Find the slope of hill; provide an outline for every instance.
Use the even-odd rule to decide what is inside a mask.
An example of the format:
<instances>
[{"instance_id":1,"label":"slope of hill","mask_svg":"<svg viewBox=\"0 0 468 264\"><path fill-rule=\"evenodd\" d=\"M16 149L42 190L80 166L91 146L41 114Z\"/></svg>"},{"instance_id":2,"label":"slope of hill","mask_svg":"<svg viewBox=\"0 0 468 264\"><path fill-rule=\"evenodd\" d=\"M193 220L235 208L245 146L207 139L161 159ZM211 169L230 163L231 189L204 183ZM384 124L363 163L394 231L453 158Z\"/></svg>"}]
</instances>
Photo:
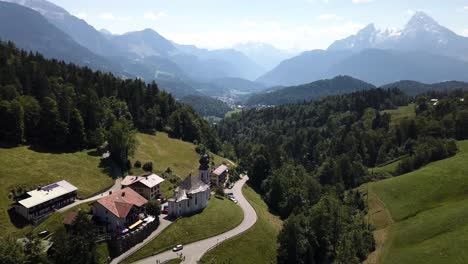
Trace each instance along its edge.
<instances>
[{"instance_id":1,"label":"slope of hill","mask_svg":"<svg viewBox=\"0 0 468 264\"><path fill-rule=\"evenodd\" d=\"M164 172L167 168L171 168L174 173L183 179L192 172L198 171L199 162L200 155L195 150L196 146L194 144L170 138L167 134L162 132L155 135L141 134L140 132L136 137L138 144L137 150L131 160L133 165L136 160L138 160L143 164L146 162L153 162L153 170L157 172ZM217 155L212 154L214 158L213 162L218 165L227 160Z\"/></svg>"},{"instance_id":2,"label":"slope of hill","mask_svg":"<svg viewBox=\"0 0 468 264\"><path fill-rule=\"evenodd\" d=\"M468 234L468 216L467 212L468 184L467 174L468 141L460 141L459 145L460 151L456 156L432 163L416 171L397 177L369 184L369 198L371 221L379 230L376 234L386 238L380 251L373 259L380 260L380 263L467 263L468 255L464 253L468 244L465 238ZM385 216L386 210L390 214Z\"/></svg>"},{"instance_id":3,"label":"slope of hill","mask_svg":"<svg viewBox=\"0 0 468 264\"><path fill-rule=\"evenodd\" d=\"M10 205L14 202L11 198L11 194L13 190L28 189L46 185L52 183L65 179L79 188L78 193L80 196L85 197L104 190L112 185L113 181L109 174L112 172L112 163L103 162L100 158L93 155L93 151L86 151L71 153L49 153L32 149L27 147L17 147L15 148L0 148L0 179L2 183L0 190L0 225L1 229L10 233L21 232L11 221L8 212Z\"/></svg>"},{"instance_id":4,"label":"slope of hill","mask_svg":"<svg viewBox=\"0 0 468 264\"><path fill-rule=\"evenodd\" d=\"M10 233L16 233L25 231L12 223L7 210L13 202L11 198L12 191L38 187L65 179L79 188L78 192L80 197L86 197L106 189L113 184L112 177L120 176L120 169L110 160L104 160L94 154L94 150L87 150L79 152L65 153L51 153L45 150L40 150L30 147L20 147L10 148L0 147L0 180L3 184L0 188L0 227ZM137 159L143 163L153 161L153 170L158 173L162 172L169 168L178 176L183 178L193 171L198 171L199 154L195 150L196 146L191 143L169 138L166 133L158 133L156 136L138 133L136 138L138 143L135 155L131 159L133 164ZM214 154L214 164L220 164L226 160ZM173 188L170 184L163 185L163 191L168 192ZM135 174L141 173L137 169L133 169Z\"/></svg>"},{"instance_id":5,"label":"slope of hill","mask_svg":"<svg viewBox=\"0 0 468 264\"><path fill-rule=\"evenodd\" d=\"M71 38L84 47L95 53L103 56L116 55L118 54L115 46L109 40L93 27L85 21L74 16L64 9L48 1L42 0L3 0L5 1L14 3L28 7L40 13L50 22L70 36Z\"/></svg>"},{"instance_id":6,"label":"slope of hill","mask_svg":"<svg viewBox=\"0 0 468 264\"><path fill-rule=\"evenodd\" d=\"M426 93L430 91L443 91L464 90L468 90L468 83L465 82L453 81L444 82L431 84L427 84L414 81L398 81L400 82L391 83L383 86L382 88L397 88L403 91L407 94L413 96L420 94Z\"/></svg>"},{"instance_id":7,"label":"slope of hill","mask_svg":"<svg viewBox=\"0 0 468 264\"><path fill-rule=\"evenodd\" d=\"M335 95L354 92L361 90L367 90L377 88L372 85L348 76L338 76L332 79L322 80L311 83L298 86L288 87L277 90L271 92L256 94L252 96L248 99L246 104L251 106L260 105L276 105L301 102L308 101L331 95Z\"/></svg>"},{"instance_id":8,"label":"slope of hill","mask_svg":"<svg viewBox=\"0 0 468 264\"><path fill-rule=\"evenodd\" d=\"M31 9L15 4L4 2L0 2L0 39L4 41L8 40L13 42L19 47L25 50L39 52L49 58L55 58L89 67L106 71L112 71L118 73L122 73L122 69L116 66L106 59L95 54L78 44L70 37L48 21L39 13Z\"/></svg>"},{"instance_id":9,"label":"slope of hill","mask_svg":"<svg viewBox=\"0 0 468 264\"><path fill-rule=\"evenodd\" d=\"M267 73L257 79L257 82L264 83L271 86L280 85L290 86L293 85L298 85L311 82L325 78L328 69L335 64L350 56L353 53L346 51L332 51L314 50L312 51L304 52L297 56L286 60L282 62L276 67Z\"/></svg>"},{"instance_id":10,"label":"slope of hill","mask_svg":"<svg viewBox=\"0 0 468 264\"><path fill-rule=\"evenodd\" d=\"M226 103L214 98L207 96L203 96L189 95L181 99L181 102L185 103L193 107L196 112L205 117L212 116L222 118L224 117L226 113L232 110Z\"/></svg>"},{"instance_id":11,"label":"slope of hill","mask_svg":"<svg viewBox=\"0 0 468 264\"><path fill-rule=\"evenodd\" d=\"M276 216L270 213L267 206L259 194L249 187L244 187L243 193L254 208L259 218L253 227L241 235L223 243L214 249L210 251L201 259L200 263L237 263L241 264L246 263L275 263L277 255L276 249L277 247L277 236L282 227L282 221ZM237 250L232 250L234 248Z\"/></svg>"},{"instance_id":12,"label":"slope of hill","mask_svg":"<svg viewBox=\"0 0 468 264\"><path fill-rule=\"evenodd\" d=\"M165 57L169 56L172 52L176 52L177 50L173 44L158 33L151 29L145 29L141 31L129 32L122 35L117 35L110 38L121 51L130 53L140 58L154 56L158 56Z\"/></svg>"}]
</instances>

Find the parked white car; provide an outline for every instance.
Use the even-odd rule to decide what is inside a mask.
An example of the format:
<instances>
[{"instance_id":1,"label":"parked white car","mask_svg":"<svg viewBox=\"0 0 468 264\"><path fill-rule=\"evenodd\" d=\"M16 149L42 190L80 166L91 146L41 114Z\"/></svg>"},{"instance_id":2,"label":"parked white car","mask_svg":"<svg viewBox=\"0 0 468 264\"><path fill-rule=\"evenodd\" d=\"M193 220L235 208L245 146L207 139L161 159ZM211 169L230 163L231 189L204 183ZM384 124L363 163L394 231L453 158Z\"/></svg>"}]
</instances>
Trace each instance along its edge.
<instances>
[{"instance_id":1,"label":"parked white car","mask_svg":"<svg viewBox=\"0 0 468 264\"><path fill-rule=\"evenodd\" d=\"M173 252L175 252L179 251L183 249L183 245L179 244L180 245L176 245L173 249L172 248Z\"/></svg>"}]
</instances>

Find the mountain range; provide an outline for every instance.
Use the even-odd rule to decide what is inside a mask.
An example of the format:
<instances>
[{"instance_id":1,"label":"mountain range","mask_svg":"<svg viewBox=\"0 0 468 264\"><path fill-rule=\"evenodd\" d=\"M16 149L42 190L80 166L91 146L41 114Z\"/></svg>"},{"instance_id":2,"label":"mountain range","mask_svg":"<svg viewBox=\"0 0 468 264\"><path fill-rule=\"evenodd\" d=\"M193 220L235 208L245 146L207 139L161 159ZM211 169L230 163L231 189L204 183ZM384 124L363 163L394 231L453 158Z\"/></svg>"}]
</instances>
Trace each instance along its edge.
<instances>
[{"instance_id":1,"label":"mountain range","mask_svg":"<svg viewBox=\"0 0 468 264\"><path fill-rule=\"evenodd\" d=\"M233 49L237 50L243 53L250 58L256 63L265 69L272 69L278 65L282 61L295 55L295 53L290 51L281 50L269 44L257 42L247 42L243 43L240 43L233 46Z\"/></svg>"},{"instance_id":2,"label":"mountain range","mask_svg":"<svg viewBox=\"0 0 468 264\"><path fill-rule=\"evenodd\" d=\"M257 81L271 85L297 85L321 79L331 78L338 75L349 75L376 85L381 85L392 82L409 79L429 83L451 80L468 81L468 38L459 35L442 26L426 14L417 11L402 30L377 30L373 24L368 25L357 33L342 40L335 41L327 50L317 50L306 52L285 61L272 70L261 77Z\"/></svg>"},{"instance_id":3,"label":"mountain range","mask_svg":"<svg viewBox=\"0 0 468 264\"><path fill-rule=\"evenodd\" d=\"M147 80L155 80L169 86L161 87L178 95L197 94L197 84L221 78L232 78L255 79L267 70L238 50L232 49L208 50L189 45L181 45L168 40L152 29L130 32L120 35L114 35L104 29L97 30L83 20L72 15L64 9L45 0L5 0L1 6L9 6L2 9L4 22L0 32L0 39L13 41L21 48L28 50L41 52L46 56L91 67L100 70L111 71L125 77L137 77ZM11 28L12 23L17 27Z\"/></svg>"},{"instance_id":4,"label":"mountain range","mask_svg":"<svg viewBox=\"0 0 468 264\"><path fill-rule=\"evenodd\" d=\"M336 41L325 50L313 50L304 52L294 57L292 53L281 50L267 44L251 42L236 45L231 48L214 50L203 49L192 45L179 44L167 39L152 28L116 35L104 29L97 30L85 21L72 15L64 9L45 0L5 0L1 3L0 14L0 39L13 41L19 48L41 53L45 56L90 67L97 70L110 71L119 76L129 78L141 78L147 81L155 80L164 89L181 98L190 95L204 95L227 99L231 102L238 100L245 100L251 93L260 93L274 86L294 86L343 75L350 76L378 86L403 80L412 80L425 83L435 83L451 80L468 81L468 38L458 35L422 12L416 12L402 30L378 30L372 23L355 34L344 39Z\"/></svg>"}]
</instances>

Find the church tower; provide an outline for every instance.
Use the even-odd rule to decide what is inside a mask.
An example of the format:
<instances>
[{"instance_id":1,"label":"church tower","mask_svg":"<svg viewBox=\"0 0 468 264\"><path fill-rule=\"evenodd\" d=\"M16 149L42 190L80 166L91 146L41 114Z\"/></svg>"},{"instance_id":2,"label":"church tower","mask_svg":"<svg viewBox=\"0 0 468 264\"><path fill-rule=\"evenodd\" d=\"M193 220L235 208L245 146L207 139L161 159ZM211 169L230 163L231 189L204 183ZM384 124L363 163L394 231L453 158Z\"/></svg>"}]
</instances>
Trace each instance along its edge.
<instances>
[{"instance_id":1,"label":"church tower","mask_svg":"<svg viewBox=\"0 0 468 264\"><path fill-rule=\"evenodd\" d=\"M210 160L208 155L207 154L203 154L200 159L199 162L200 163L199 170L199 174L200 178L204 183L209 184L210 184L210 171L209 164Z\"/></svg>"}]
</instances>

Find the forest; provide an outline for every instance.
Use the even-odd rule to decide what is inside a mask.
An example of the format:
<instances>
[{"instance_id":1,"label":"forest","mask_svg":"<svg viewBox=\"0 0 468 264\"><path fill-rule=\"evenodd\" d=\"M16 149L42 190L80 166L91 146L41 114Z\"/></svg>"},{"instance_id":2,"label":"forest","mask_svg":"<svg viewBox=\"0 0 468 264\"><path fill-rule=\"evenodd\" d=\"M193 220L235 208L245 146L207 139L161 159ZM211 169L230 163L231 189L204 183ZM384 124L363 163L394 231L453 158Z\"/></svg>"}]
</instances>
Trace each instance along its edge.
<instances>
[{"instance_id":1,"label":"forest","mask_svg":"<svg viewBox=\"0 0 468 264\"><path fill-rule=\"evenodd\" d=\"M224 118L226 113L232 110L227 103L221 101L212 97L195 95L190 95L182 98L181 101L186 104L192 106L197 113L204 117L213 116L213 117Z\"/></svg>"},{"instance_id":2,"label":"forest","mask_svg":"<svg viewBox=\"0 0 468 264\"><path fill-rule=\"evenodd\" d=\"M263 109L254 109L237 114L222 121L218 127L224 154L238 160L242 170L248 171L251 183L262 195L272 211L280 215L285 221L284 227L278 238L278 263L361 263L375 247L370 227L362 221L366 212L366 206L360 194L353 190L363 183L378 179L381 175L370 174L367 169L404 157L400 165L399 174L413 170L429 162L453 155L457 152L456 140L468 139L467 129L468 123L468 95L460 91L449 93L429 94L415 98L406 95L398 89L375 89L344 95L332 96L314 102ZM393 125L390 115L381 111L404 106L415 101L416 118L402 120ZM439 100L435 106L430 100L431 96L438 96Z\"/></svg>"},{"instance_id":3,"label":"forest","mask_svg":"<svg viewBox=\"0 0 468 264\"><path fill-rule=\"evenodd\" d=\"M55 151L72 151L99 146L107 141L111 149L111 156L115 161L124 166L128 164L128 157L135 147L134 135L136 131L148 133L166 132L172 137L191 142L196 141L202 143L214 151L218 151L219 143L215 130L190 107L178 102L168 93L159 89L156 83L144 83L141 79L122 80L109 73L95 72L88 68L53 60L47 60L42 55L18 50L12 42L6 43L0 42L0 120L2 129L0 131L0 142L6 142L10 145L26 144Z\"/></svg>"}]
</instances>

